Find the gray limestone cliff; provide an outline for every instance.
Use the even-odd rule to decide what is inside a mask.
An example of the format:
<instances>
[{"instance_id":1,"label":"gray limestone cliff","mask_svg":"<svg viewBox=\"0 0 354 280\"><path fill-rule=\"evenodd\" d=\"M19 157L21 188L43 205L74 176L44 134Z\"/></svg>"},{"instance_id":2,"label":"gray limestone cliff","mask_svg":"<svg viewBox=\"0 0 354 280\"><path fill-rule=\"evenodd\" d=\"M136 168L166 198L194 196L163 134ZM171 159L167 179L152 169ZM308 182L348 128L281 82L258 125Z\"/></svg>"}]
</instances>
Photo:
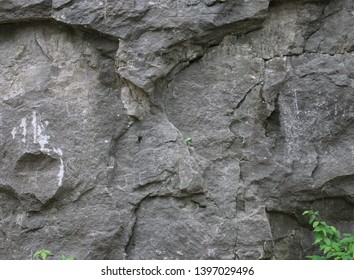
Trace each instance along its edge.
<instances>
[{"instance_id":1,"label":"gray limestone cliff","mask_svg":"<svg viewBox=\"0 0 354 280\"><path fill-rule=\"evenodd\" d=\"M353 0L141 0L1 0L0 8L0 259L26 259L36 250L44 248L81 259L303 259L315 251L311 230L301 213L308 209L318 210L326 220L345 232L354 232L354 6Z\"/></svg>"}]
</instances>

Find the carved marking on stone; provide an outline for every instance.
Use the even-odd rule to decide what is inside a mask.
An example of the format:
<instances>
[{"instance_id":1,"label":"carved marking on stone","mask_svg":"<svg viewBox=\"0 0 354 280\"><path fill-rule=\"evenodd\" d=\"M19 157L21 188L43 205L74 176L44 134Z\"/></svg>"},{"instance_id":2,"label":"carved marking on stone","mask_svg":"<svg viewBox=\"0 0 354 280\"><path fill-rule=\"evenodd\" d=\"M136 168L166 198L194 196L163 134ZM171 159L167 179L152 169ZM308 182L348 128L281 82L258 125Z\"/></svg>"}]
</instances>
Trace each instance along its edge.
<instances>
[{"instance_id":1,"label":"carved marking on stone","mask_svg":"<svg viewBox=\"0 0 354 280\"><path fill-rule=\"evenodd\" d=\"M130 186L135 186L135 176L137 175L133 174L127 174L126 176L125 174L127 185Z\"/></svg>"},{"instance_id":2,"label":"carved marking on stone","mask_svg":"<svg viewBox=\"0 0 354 280\"><path fill-rule=\"evenodd\" d=\"M127 176L133 175L131 174L125 174L127 175L120 176L116 179L118 179L118 187L119 189L123 189L127 187L128 185L129 187L128 183ZM119 179L125 179L123 180L124 182L122 185L119 181L121 180Z\"/></svg>"},{"instance_id":3,"label":"carved marking on stone","mask_svg":"<svg viewBox=\"0 0 354 280\"><path fill-rule=\"evenodd\" d=\"M141 179L142 175L142 174L147 173L149 172L145 171L142 171L144 172L140 172L139 175L139 185L142 186L143 184L142 177Z\"/></svg>"},{"instance_id":4,"label":"carved marking on stone","mask_svg":"<svg viewBox=\"0 0 354 280\"><path fill-rule=\"evenodd\" d=\"M35 41L37 44L42 53L48 60L48 61L52 61L53 60L49 55L47 52L47 50L45 50L45 44L44 42L40 42L42 41L35 35L34 34Z\"/></svg>"},{"instance_id":5,"label":"carved marking on stone","mask_svg":"<svg viewBox=\"0 0 354 280\"><path fill-rule=\"evenodd\" d=\"M120 176L117 179L118 183L117 184L118 189L122 189L131 187L132 188L138 187L144 185L144 179L145 179L149 176L144 176L142 175L146 173L149 174L149 172L145 170L144 171L137 173L131 173Z\"/></svg>"},{"instance_id":6,"label":"carved marking on stone","mask_svg":"<svg viewBox=\"0 0 354 280\"><path fill-rule=\"evenodd\" d=\"M138 172L124 174L116 177L117 187L118 189L122 190L126 188L131 188L136 189L149 183L153 182L154 178L162 174L166 169L165 165L173 162L177 152L176 151L169 155L164 158L164 161L158 160L159 156L156 151L153 150L151 154L144 157L150 159L152 168L147 170L145 170ZM106 167L110 169L110 166Z\"/></svg>"}]
</instances>

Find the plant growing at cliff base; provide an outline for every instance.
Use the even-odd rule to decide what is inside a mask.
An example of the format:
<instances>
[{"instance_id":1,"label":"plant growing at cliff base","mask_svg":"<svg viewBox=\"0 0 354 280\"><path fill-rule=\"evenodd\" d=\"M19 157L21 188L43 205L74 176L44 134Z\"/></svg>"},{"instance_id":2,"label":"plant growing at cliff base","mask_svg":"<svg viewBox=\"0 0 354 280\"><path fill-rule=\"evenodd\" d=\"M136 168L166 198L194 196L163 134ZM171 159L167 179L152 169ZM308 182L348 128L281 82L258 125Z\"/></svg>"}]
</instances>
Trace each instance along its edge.
<instances>
[{"instance_id":1,"label":"plant growing at cliff base","mask_svg":"<svg viewBox=\"0 0 354 280\"><path fill-rule=\"evenodd\" d=\"M48 255L49 256L53 256L53 255L49 250L45 249L41 249L41 250L36 251L33 256L33 259L38 260L47 260Z\"/></svg>"},{"instance_id":2,"label":"plant growing at cliff base","mask_svg":"<svg viewBox=\"0 0 354 280\"><path fill-rule=\"evenodd\" d=\"M314 244L319 246L319 247L322 252L322 256L317 255L311 256L306 256L310 259L317 260L326 260L330 259L341 260L354 260L354 234L345 234L341 235L340 231L333 226L328 225L326 222L319 220L319 212L317 211L308 210L303 212L303 215L309 215L309 222L312 226L315 234L315 240Z\"/></svg>"},{"instance_id":3,"label":"plant growing at cliff base","mask_svg":"<svg viewBox=\"0 0 354 280\"><path fill-rule=\"evenodd\" d=\"M47 260L49 256L54 256L54 254L50 251L47 249L41 249L37 251L36 251L31 259L38 260ZM70 257L65 257L63 254L60 259L63 260L76 260L76 258Z\"/></svg>"},{"instance_id":4,"label":"plant growing at cliff base","mask_svg":"<svg viewBox=\"0 0 354 280\"><path fill-rule=\"evenodd\" d=\"M76 258L70 257L65 257L63 254L61 257L61 260L78 260Z\"/></svg>"}]
</instances>

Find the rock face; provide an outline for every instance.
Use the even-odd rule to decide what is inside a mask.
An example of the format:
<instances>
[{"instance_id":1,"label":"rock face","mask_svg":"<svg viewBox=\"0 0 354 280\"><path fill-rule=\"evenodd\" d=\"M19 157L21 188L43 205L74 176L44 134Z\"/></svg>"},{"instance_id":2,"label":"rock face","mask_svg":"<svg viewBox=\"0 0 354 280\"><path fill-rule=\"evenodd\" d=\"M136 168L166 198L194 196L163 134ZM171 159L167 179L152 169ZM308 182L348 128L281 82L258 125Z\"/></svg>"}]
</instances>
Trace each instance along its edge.
<instances>
[{"instance_id":1,"label":"rock face","mask_svg":"<svg viewBox=\"0 0 354 280\"><path fill-rule=\"evenodd\" d=\"M44 248L80 259L302 259L314 252L311 231L301 213L308 209L318 209L324 218L344 232L354 232L354 29L354 5L352 0L331 1L205 0L152 1L86 0L3 0L0 6L0 259L26 259L36 250Z\"/></svg>"}]
</instances>

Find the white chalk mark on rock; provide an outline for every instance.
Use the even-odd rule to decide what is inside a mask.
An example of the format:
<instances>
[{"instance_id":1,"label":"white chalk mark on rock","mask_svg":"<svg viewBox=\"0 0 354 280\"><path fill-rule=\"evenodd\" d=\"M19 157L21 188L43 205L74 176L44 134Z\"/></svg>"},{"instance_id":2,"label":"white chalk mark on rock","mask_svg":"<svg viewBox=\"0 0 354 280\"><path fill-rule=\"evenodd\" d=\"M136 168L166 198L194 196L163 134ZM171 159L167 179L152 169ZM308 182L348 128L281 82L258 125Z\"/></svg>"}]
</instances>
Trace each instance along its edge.
<instances>
[{"instance_id":1,"label":"white chalk mark on rock","mask_svg":"<svg viewBox=\"0 0 354 280\"><path fill-rule=\"evenodd\" d=\"M62 159L63 153L61 149L62 148L53 148L53 152L59 155L60 156L59 161L60 159L60 163L59 172L57 176L58 176L58 185L59 187L63 185L62 184L64 176L65 171L64 168L64 163Z\"/></svg>"},{"instance_id":2,"label":"white chalk mark on rock","mask_svg":"<svg viewBox=\"0 0 354 280\"><path fill-rule=\"evenodd\" d=\"M64 177L64 163L61 157L60 160L61 165L60 163L60 165L59 172L57 176L58 176L58 185L59 187L62 186L62 182Z\"/></svg>"},{"instance_id":3,"label":"white chalk mark on rock","mask_svg":"<svg viewBox=\"0 0 354 280\"><path fill-rule=\"evenodd\" d=\"M23 130L22 135L23 135L22 142L25 143L26 143L27 126L27 118L22 118L20 126Z\"/></svg>"},{"instance_id":4,"label":"white chalk mark on rock","mask_svg":"<svg viewBox=\"0 0 354 280\"><path fill-rule=\"evenodd\" d=\"M15 137L17 133L17 129L15 126L12 130L11 134L13 139L15 139Z\"/></svg>"},{"instance_id":5,"label":"white chalk mark on rock","mask_svg":"<svg viewBox=\"0 0 354 280\"><path fill-rule=\"evenodd\" d=\"M32 116L32 120L33 136L33 143L37 143L37 122L36 113L37 112L33 111Z\"/></svg>"},{"instance_id":6,"label":"white chalk mark on rock","mask_svg":"<svg viewBox=\"0 0 354 280\"><path fill-rule=\"evenodd\" d=\"M62 158L63 152L61 148L46 148L45 146L49 144L50 136L45 133L45 129L49 124L48 120L43 122L37 120L37 112L33 110L32 114L32 118L31 122L33 138L33 144L39 144L41 152L48 154L52 152L56 153L59 157L60 162L59 171L57 175L58 179L58 186L62 186L64 177L65 170L64 166L64 162ZM26 144L27 130L27 118L25 117L21 119L19 127L22 128L22 137L21 141ZM12 138L15 139L18 131L18 127L14 127L11 132Z\"/></svg>"},{"instance_id":7,"label":"white chalk mark on rock","mask_svg":"<svg viewBox=\"0 0 354 280\"><path fill-rule=\"evenodd\" d=\"M59 147L58 149L54 148L53 147L53 151L59 155L61 157L62 157L63 153L61 149Z\"/></svg>"},{"instance_id":8,"label":"white chalk mark on rock","mask_svg":"<svg viewBox=\"0 0 354 280\"><path fill-rule=\"evenodd\" d=\"M46 148L45 147L46 143L47 145L50 138L51 137L44 133L44 129L45 127L41 123L37 123L37 118L36 113L37 112L33 111L32 115L32 119L33 137L33 143L38 143L40 146L40 150L43 152L50 152L50 149ZM45 125L46 127L49 123L47 120L45 123Z\"/></svg>"},{"instance_id":9,"label":"white chalk mark on rock","mask_svg":"<svg viewBox=\"0 0 354 280\"><path fill-rule=\"evenodd\" d=\"M47 148L45 148L45 145L49 143L50 136L46 135L43 131L43 126L39 124L38 126L37 124L37 141L40 146L40 150L44 152L48 152L51 150Z\"/></svg>"}]
</instances>

